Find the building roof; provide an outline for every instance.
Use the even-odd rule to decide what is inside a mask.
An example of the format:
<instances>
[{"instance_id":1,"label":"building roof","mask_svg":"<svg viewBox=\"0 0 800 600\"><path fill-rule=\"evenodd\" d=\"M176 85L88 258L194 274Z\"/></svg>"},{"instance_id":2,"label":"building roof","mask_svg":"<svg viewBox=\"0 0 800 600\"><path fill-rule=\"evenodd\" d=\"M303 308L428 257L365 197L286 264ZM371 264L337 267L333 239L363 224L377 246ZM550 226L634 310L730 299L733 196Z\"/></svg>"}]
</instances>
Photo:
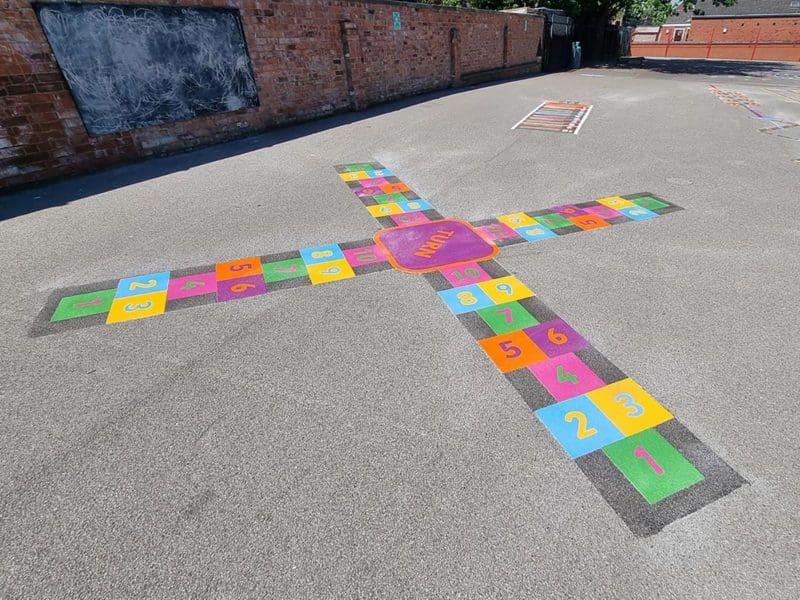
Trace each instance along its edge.
<instances>
[{"instance_id":1,"label":"building roof","mask_svg":"<svg viewBox=\"0 0 800 600\"><path fill-rule=\"evenodd\" d=\"M693 17L723 17L768 16L800 16L800 0L739 0L732 6L715 6L712 0L695 0L694 11L685 12L682 10L676 15L671 16L665 21L664 25L675 24L689 24Z\"/></svg>"}]
</instances>

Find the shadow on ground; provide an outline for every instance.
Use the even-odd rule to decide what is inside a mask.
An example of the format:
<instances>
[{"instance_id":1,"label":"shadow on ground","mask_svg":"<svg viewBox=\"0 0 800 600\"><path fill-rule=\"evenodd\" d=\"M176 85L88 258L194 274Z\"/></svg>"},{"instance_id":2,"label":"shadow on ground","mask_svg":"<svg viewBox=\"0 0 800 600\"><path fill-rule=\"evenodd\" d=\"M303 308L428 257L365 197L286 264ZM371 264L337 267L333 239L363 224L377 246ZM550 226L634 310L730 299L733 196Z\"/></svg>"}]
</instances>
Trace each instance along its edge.
<instances>
[{"instance_id":1,"label":"shadow on ground","mask_svg":"<svg viewBox=\"0 0 800 600\"><path fill-rule=\"evenodd\" d=\"M447 96L527 78L545 76L545 72L518 78L510 78L479 84L425 93L380 104L361 111L341 113L298 124L275 129L226 142L187 151L182 153L150 158L86 173L28 185L7 191L0 190L0 221L9 219L52 207L64 205L77 200L173 173L269 147L291 140L374 117Z\"/></svg>"},{"instance_id":2,"label":"shadow on ground","mask_svg":"<svg viewBox=\"0 0 800 600\"><path fill-rule=\"evenodd\" d=\"M759 77L770 77L800 80L800 64L783 62L706 59L682 59L644 58L634 57L620 62L618 66L624 68L648 70L668 74L725 75Z\"/></svg>"}]
</instances>

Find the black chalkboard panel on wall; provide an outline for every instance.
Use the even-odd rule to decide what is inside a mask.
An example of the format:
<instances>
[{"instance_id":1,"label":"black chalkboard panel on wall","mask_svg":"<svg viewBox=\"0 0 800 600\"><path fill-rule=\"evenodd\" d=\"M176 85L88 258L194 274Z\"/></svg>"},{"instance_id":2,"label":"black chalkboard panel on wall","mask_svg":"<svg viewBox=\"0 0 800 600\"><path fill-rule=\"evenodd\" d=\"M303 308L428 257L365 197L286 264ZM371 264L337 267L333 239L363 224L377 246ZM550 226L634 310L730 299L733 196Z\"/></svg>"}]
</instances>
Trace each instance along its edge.
<instances>
[{"instance_id":1,"label":"black chalkboard panel on wall","mask_svg":"<svg viewBox=\"0 0 800 600\"><path fill-rule=\"evenodd\" d=\"M258 96L238 12L231 9L197 8L104 4L40 3L34 8L61 70L68 84L89 134L95 136L258 105Z\"/></svg>"}]
</instances>

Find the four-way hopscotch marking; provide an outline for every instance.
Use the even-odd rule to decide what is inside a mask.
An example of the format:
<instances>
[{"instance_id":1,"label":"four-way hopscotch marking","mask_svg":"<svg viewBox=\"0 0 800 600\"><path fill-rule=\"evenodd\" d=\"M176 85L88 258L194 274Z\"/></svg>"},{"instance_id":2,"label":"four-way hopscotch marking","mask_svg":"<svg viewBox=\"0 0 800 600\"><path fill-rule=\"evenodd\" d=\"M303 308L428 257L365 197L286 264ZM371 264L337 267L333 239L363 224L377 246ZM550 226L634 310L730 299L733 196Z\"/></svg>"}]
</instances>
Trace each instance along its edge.
<instances>
[{"instance_id":1,"label":"four-way hopscotch marking","mask_svg":"<svg viewBox=\"0 0 800 600\"><path fill-rule=\"evenodd\" d=\"M596 350L588 341L541 302L532 290L492 260L500 247L520 243L533 243L575 232L603 228L624 222L648 220L681 208L650 194L619 196L536 211L515 213L473 223L445 218L380 163L338 165L339 175L383 227L372 240L318 246L270 256L253 256L202 267L123 278L117 281L54 292L31 330L33 336L104 323L114 324L149 317L182 308L252 297L302 285L329 283L391 268L422 273L446 305L476 339L482 351L510 381L558 443L591 480L609 504L637 535L652 534L667 524L706 505L742 485L744 480L673 417L653 396Z\"/></svg>"}]
</instances>

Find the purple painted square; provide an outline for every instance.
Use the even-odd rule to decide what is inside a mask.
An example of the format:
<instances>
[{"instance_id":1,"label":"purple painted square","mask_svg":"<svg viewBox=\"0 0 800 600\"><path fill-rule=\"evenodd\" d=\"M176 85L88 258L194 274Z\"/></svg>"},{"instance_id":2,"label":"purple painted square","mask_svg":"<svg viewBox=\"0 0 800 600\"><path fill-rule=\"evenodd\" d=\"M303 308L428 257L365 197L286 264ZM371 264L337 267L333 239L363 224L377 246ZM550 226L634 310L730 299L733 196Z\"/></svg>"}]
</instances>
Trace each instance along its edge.
<instances>
[{"instance_id":1,"label":"purple painted square","mask_svg":"<svg viewBox=\"0 0 800 600\"><path fill-rule=\"evenodd\" d=\"M217 302L221 302L259 295L265 294L267 290L265 281L262 275L255 275L235 279L220 281L217 285Z\"/></svg>"},{"instance_id":2,"label":"purple painted square","mask_svg":"<svg viewBox=\"0 0 800 600\"><path fill-rule=\"evenodd\" d=\"M562 205L551 208L551 210L566 218L578 216L588 214L585 210L578 207L574 205Z\"/></svg>"},{"instance_id":3,"label":"purple painted square","mask_svg":"<svg viewBox=\"0 0 800 600\"><path fill-rule=\"evenodd\" d=\"M528 367L547 390L558 401L566 400L606 385L597 375L573 353L558 356L532 365Z\"/></svg>"},{"instance_id":4,"label":"purple painted square","mask_svg":"<svg viewBox=\"0 0 800 600\"><path fill-rule=\"evenodd\" d=\"M217 292L216 272L210 272L171 279L168 285L168 289L167 300L174 300Z\"/></svg>"},{"instance_id":5,"label":"purple painted square","mask_svg":"<svg viewBox=\"0 0 800 600\"><path fill-rule=\"evenodd\" d=\"M589 347L589 343L563 320L558 319L543 323L539 325L525 329L524 332L550 357L573 352Z\"/></svg>"},{"instance_id":6,"label":"purple painted square","mask_svg":"<svg viewBox=\"0 0 800 600\"><path fill-rule=\"evenodd\" d=\"M586 207L582 209L588 213L603 219L607 219L616 217L623 216L622 214L616 211L609 207L601 205Z\"/></svg>"},{"instance_id":7,"label":"purple painted square","mask_svg":"<svg viewBox=\"0 0 800 600\"><path fill-rule=\"evenodd\" d=\"M482 226L476 228L480 235L489 241L493 241L499 239L503 239L521 237L518 233L504 223L494 223Z\"/></svg>"},{"instance_id":8,"label":"purple painted square","mask_svg":"<svg viewBox=\"0 0 800 600\"><path fill-rule=\"evenodd\" d=\"M380 195L384 193L380 187L376 186L366 186L364 187L360 187L353 190L355 194L359 197L366 197L371 196Z\"/></svg>"},{"instance_id":9,"label":"purple painted square","mask_svg":"<svg viewBox=\"0 0 800 600\"><path fill-rule=\"evenodd\" d=\"M377 244L382 247L392 265L401 270L413 272L424 272L439 269L445 266L468 262L485 260L496 255L499 249L485 240L465 221L448 219L386 229L376 233L374 237Z\"/></svg>"}]
</instances>

